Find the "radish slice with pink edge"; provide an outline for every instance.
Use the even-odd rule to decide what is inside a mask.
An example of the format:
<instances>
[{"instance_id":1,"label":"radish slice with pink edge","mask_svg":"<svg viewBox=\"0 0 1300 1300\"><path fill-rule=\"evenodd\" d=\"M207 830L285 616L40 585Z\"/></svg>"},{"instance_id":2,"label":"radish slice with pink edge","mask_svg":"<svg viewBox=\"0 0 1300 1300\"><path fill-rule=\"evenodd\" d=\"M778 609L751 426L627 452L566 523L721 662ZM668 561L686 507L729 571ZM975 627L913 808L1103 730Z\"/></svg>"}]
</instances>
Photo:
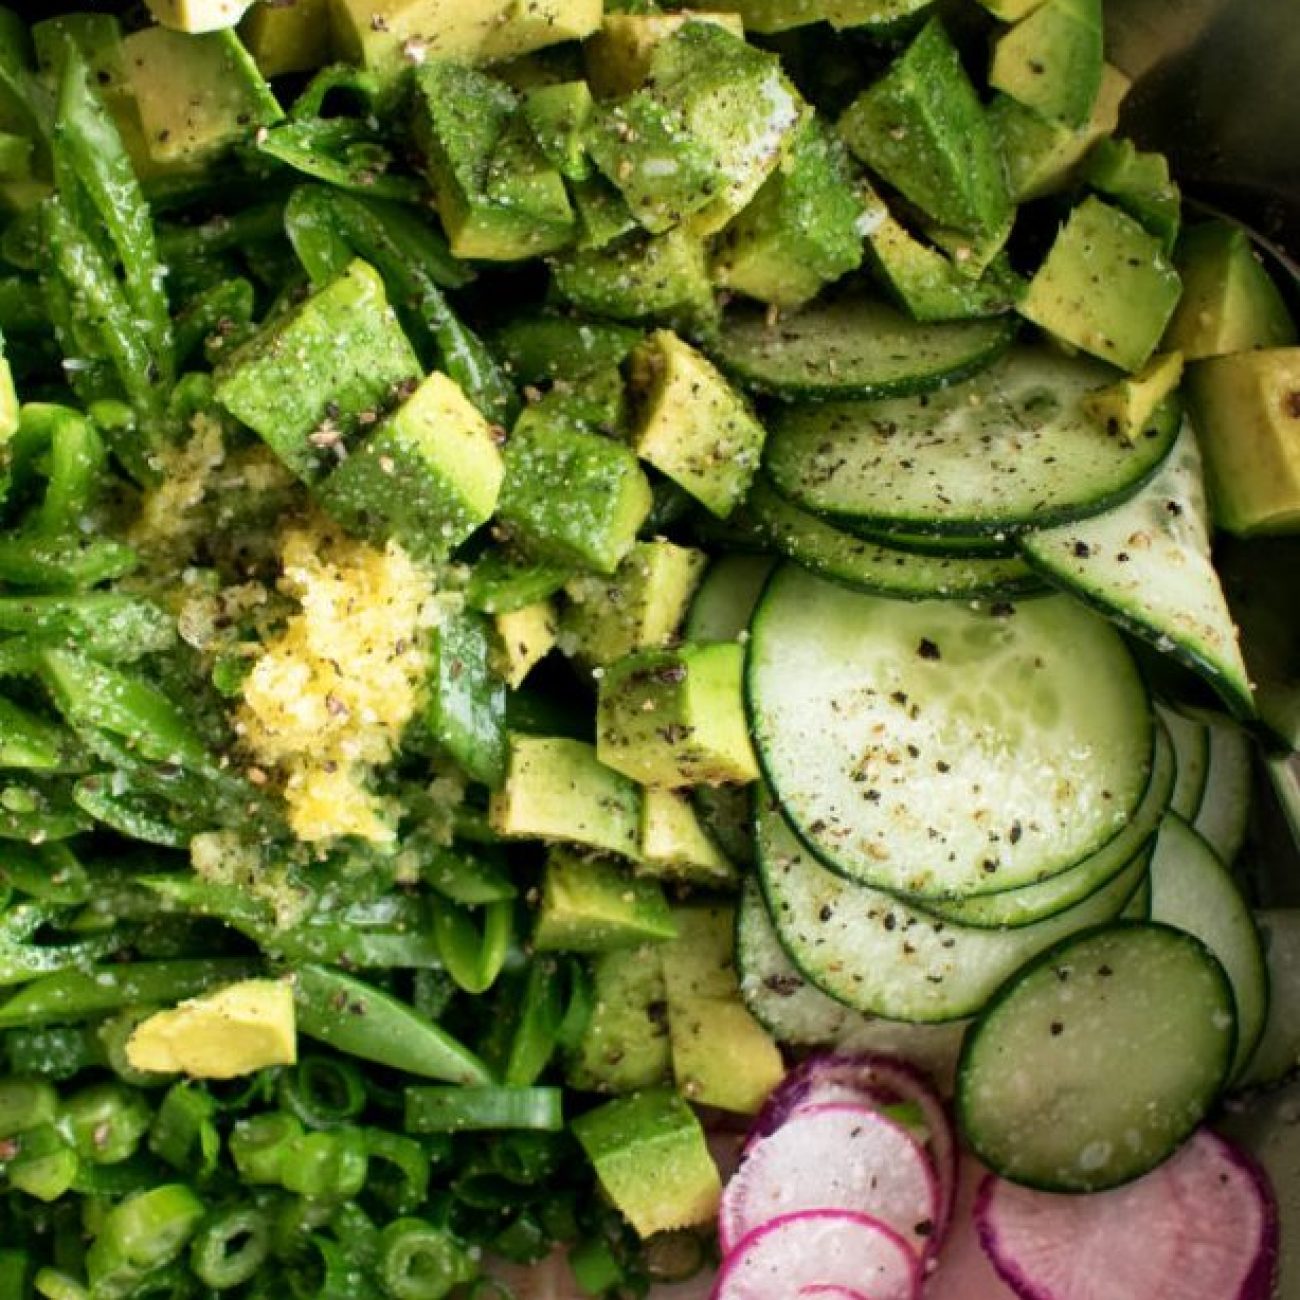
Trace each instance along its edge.
<instances>
[{"instance_id":1,"label":"radish slice with pink edge","mask_svg":"<svg viewBox=\"0 0 1300 1300\"><path fill-rule=\"evenodd\" d=\"M958 1148L950 1117L938 1092L926 1074L906 1060L884 1054L828 1053L813 1054L791 1070L774 1090L756 1118L750 1132L755 1140L779 1128L794 1111L804 1106L851 1100L874 1107L899 1103L914 1103L924 1120L940 1192L934 1235L935 1243L941 1242L951 1217L958 1173Z\"/></svg>"},{"instance_id":2,"label":"radish slice with pink edge","mask_svg":"<svg viewBox=\"0 0 1300 1300\"><path fill-rule=\"evenodd\" d=\"M1132 1183L1100 1193L1074 1196L1037 1192L990 1176L980 1190L975 1211L981 1239L999 1272L1023 1300L1267 1300L1273 1291L1278 1243L1277 1205L1265 1175L1245 1154L1218 1136L1201 1129L1169 1161Z\"/></svg>"},{"instance_id":3,"label":"radish slice with pink edge","mask_svg":"<svg viewBox=\"0 0 1300 1300\"><path fill-rule=\"evenodd\" d=\"M920 1254L927 1252L934 1228L939 1194L934 1170L924 1149L903 1127L868 1106L840 1103L802 1106L777 1129L749 1147L740 1166L723 1191L719 1220L719 1242L725 1254L744 1236L770 1219L803 1210L840 1209L870 1214L894 1230Z\"/></svg>"},{"instance_id":4,"label":"radish slice with pink edge","mask_svg":"<svg viewBox=\"0 0 1300 1300\"><path fill-rule=\"evenodd\" d=\"M800 1300L872 1300L864 1292L836 1285L813 1284L801 1287L797 1294Z\"/></svg>"},{"instance_id":5,"label":"radish slice with pink edge","mask_svg":"<svg viewBox=\"0 0 1300 1300\"><path fill-rule=\"evenodd\" d=\"M890 1227L869 1215L843 1210L820 1209L797 1212L773 1218L742 1238L725 1260L710 1300L789 1300L809 1287L828 1288L813 1295L871 1296L871 1300L918 1300L920 1289L920 1265L915 1251Z\"/></svg>"},{"instance_id":6,"label":"radish slice with pink edge","mask_svg":"<svg viewBox=\"0 0 1300 1300\"><path fill-rule=\"evenodd\" d=\"M969 1153L963 1153L953 1214L948 1234L933 1263L924 1285L924 1300L1018 1300L1017 1295L998 1274L980 1242L974 1212L977 1196L989 1171Z\"/></svg>"}]
</instances>

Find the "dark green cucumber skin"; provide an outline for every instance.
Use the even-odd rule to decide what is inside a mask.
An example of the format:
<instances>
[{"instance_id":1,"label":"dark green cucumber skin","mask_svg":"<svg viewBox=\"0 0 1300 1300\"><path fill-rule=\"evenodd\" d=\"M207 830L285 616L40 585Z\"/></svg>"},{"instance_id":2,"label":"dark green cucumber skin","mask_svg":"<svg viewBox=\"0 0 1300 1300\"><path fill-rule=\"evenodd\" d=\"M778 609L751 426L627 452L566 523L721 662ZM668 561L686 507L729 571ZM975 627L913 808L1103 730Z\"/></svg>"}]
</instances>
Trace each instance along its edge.
<instances>
[{"instance_id":1,"label":"dark green cucumber skin","mask_svg":"<svg viewBox=\"0 0 1300 1300\"><path fill-rule=\"evenodd\" d=\"M1226 1006L1234 1006L1233 994L1226 974L1202 941L1173 927L1148 920L1117 920L1085 929L1067 937L1029 962L1005 981L974 1020L964 1039L958 1061L953 1096L953 1111L960 1133L970 1148L978 1153L978 1147L972 1142L966 1100L967 1091L982 1031L988 1019L1006 1000L1022 980L1060 959L1064 952L1102 933L1127 930L1157 930L1200 950L1217 970ZM1173 1154L1204 1121L1202 1116L1189 1123L1176 1141L1171 1141L1166 1151L1148 1166L1134 1171L1124 1181L1105 1185L1107 1189L1136 1181ZM1033 1180L1017 1172L1014 1180L1018 1185L1053 1194L1078 1194L1080 1189L1049 1180ZM1235 1030L1225 1041L1226 1049L1221 1054L1217 1095L1221 1095L1228 1082L1235 1053L1236 1037ZM989 1164L993 1172L1005 1178L1005 1171Z\"/></svg>"}]
</instances>

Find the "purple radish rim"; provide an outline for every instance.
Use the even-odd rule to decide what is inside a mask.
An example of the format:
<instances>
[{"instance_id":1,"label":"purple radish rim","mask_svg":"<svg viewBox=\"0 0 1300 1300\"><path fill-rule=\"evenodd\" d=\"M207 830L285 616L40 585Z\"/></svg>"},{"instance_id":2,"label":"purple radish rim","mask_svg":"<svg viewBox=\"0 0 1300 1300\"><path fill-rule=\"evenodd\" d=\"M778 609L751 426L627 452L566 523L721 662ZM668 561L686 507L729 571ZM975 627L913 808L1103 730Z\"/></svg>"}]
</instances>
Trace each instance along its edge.
<instances>
[{"instance_id":1,"label":"purple radish rim","mask_svg":"<svg viewBox=\"0 0 1300 1300\"><path fill-rule=\"evenodd\" d=\"M708 1300L719 1300L727 1279L741 1264L745 1250L763 1238L798 1221L831 1219L864 1227L889 1243L902 1259L910 1281L908 1300L919 1300L923 1273L917 1253L903 1237L887 1224L869 1214L852 1210L826 1208L800 1210L777 1216L758 1225L740 1238L724 1257ZM801 1285L817 1285L811 1281Z\"/></svg>"}]
</instances>

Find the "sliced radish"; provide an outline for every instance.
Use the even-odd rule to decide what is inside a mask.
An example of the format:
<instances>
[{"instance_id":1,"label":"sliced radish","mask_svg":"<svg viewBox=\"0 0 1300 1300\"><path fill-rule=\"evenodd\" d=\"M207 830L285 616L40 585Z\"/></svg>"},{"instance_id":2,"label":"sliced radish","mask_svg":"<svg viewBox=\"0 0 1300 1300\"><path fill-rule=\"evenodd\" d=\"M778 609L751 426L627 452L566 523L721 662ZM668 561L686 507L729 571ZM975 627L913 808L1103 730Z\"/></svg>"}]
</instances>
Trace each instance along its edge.
<instances>
[{"instance_id":1,"label":"sliced radish","mask_svg":"<svg viewBox=\"0 0 1300 1300\"><path fill-rule=\"evenodd\" d=\"M789 1300L792 1295L848 1300L852 1297L869 1297L873 1300L918 1300L920 1283L920 1268L916 1254L898 1234L872 1216L843 1210L818 1209L782 1215L763 1224L742 1238L725 1260L710 1300Z\"/></svg>"},{"instance_id":2,"label":"sliced radish","mask_svg":"<svg viewBox=\"0 0 1300 1300\"><path fill-rule=\"evenodd\" d=\"M1274 1196L1263 1174L1243 1153L1216 1135L1202 1129L1166 1163L1131 1184L1091 1195L1073 1196L1036 1192L990 1176L981 1188L976 1207L980 1238L1000 1273L1024 1300L1266 1300L1272 1292L1279 1241Z\"/></svg>"},{"instance_id":3,"label":"sliced radish","mask_svg":"<svg viewBox=\"0 0 1300 1300\"><path fill-rule=\"evenodd\" d=\"M719 1242L725 1254L744 1236L769 1220L803 1210L840 1209L873 1215L895 1231L921 1255L927 1250L934 1231L939 1193L934 1170L924 1149L903 1127L868 1106L840 1103L801 1106L783 1125L749 1147L741 1165L724 1189L719 1217Z\"/></svg>"},{"instance_id":4,"label":"sliced radish","mask_svg":"<svg viewBox=\"0 0 1300 1300\"><path fill-rule=\"evenodd\" d=\"M980 1242L974 1215L976 1197L989 1171L969 1153L962 1153L957 1195L948 1235L925 1282L924 1300L1017 1300L1016 1294L998 1274Z\"/></svg>"},{"instance_id":5,"label":"sliced radish","mask_svg":"<svg viewBox=\"0 0 1300 1300\"><path fill-rule=\"evenodd\" d=\"M957 1177L958 1149L948 1111L935 1087L924 1073L906 1060L883 1054L818 1053L809 1057L789 1072L767 1100L750 1133L761 1137L781 1126L791 1113L803 1106L848 1101L874 1106L913 1103L925 1121L928 1144L939 1183L939 1203L934 1226L934 1243L941 1243L951 1217Z\"/></svg>"}]
</instances>

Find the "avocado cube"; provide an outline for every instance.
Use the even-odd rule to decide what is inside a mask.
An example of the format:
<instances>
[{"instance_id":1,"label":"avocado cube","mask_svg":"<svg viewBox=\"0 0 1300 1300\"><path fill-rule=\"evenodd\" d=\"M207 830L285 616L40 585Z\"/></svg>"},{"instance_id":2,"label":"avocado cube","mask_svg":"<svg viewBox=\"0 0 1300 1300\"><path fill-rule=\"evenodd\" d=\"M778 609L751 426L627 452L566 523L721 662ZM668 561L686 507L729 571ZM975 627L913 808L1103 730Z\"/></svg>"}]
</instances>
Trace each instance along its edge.
<instances>
[{"instance_id":1,"label":"avocado cube","mask_svg":"<svg viewBox=\"0 0 1300 1300\"><path fill-rule=\"evenodd\" d=\"M570 421L613 435L620 435L625 431L628 414L628 404L625 380L619 365L611 363L588 373L577 382L560 380L537 402L530 409L540 419Z\"/></svg>"},{"instance_id":2,"label":"avocado cube","mask_svg":"<svg viewBox=\"0 0 1300 1300\"><path fill-rule=\"evenodd\" d=\"M1078 129L1089 119L1100 87L1103 58L1102 0L1046 0L1002 35L996 44L989 75L990 85L1043 116Z\"/></svg>"},{"instance_id":3,"label":"avocado cube","mask_svg":"<svg viewBox=\"0 0 1300 1300\"><path fill-rule=\"evenodd\" d=\"M590 174L591 166L587 151L587 136L595 111L595 101L587 84L582 81L570 81L557 84L537 86L525 91L522 98L523 112L543 155L567 181L585 180Z\"/></svg>"},{"instance_id":4,"label":"avocado cube","mask_svg":"<svg viewBox=\"0 0 1300 1300\"><path fill-rule=\"evenodd\" d=\"M632 327L574 317L544 314L519 317L497 331L493 339L495 349L517 382L523 384L541 384L559 379L580 380L593 373L619 366L642 338L642 332Z\"/></svg>"},{"instance_id":5,"label":"avocado cube","mask_svg":"<svg viewBox=\"0 0 1300 1300\"><path fill-rule=\"evenodd\" d=\"M1011 198L1017 204L1065 189L1071 184L1082 161L1097 142L1112 133L1118 125L1120 107L1132 83L1114 66L1104 63L1099 88L1090 117L1082 127L1076 129L1045 118L1006 95L996 95L988 108L988 119L1005 165Z\"/></svg>"},{"instance_id":6,"label":"avocado cube","mask_svg":"<svg viewBox=\"0 0 1300 1300\"><path fill-rule=\"evenodd\" d=\"M662 42L688 23L705 23L717 25L743 40L744 28L740 17L733 13L693 11L689 13L628 13L610 12L605 15L599 29L584 46L588 82L596 96L602 99L612 99L629 94L642 86L649 75L654 52Z\"/></svg>"},{"instance_id":7,"label":"avocado cube","mask_svg":"<svg viewBox=\"0 0 1300 1300\"><path fill-rule=\"evenodd\" d=\"M941 22L932 18L886 73L855 99L839 120L839 129L850 150L938 224L973 234L998 230L1007 225L1011 207L1003 169L984 109Z\"/></svg>"},{"instance_id":8,"label":"avocado cube","mask_svg":"<svg viewBox=\"0 0 1300 1300\"><path fill-rule=\"evenodd\" d=\"M259 0L247 13L239 29L240 35L263 76L271 78L295 72L310 72L326 64L330 57L330 27L329 0Z\"/></svg>"},{"instance_id":9,"label":"avocado cube","mask_svg":"<svg viewBox=\"0 0 1300 1300\"><path fill-rule=\"evenodd\" d=\"M562 614L562 650L567 655L593 667L606 665L638 650L666 646L675 638L708 562L704 552L658 539L635 544L610 578L586 573L575 577L564 588L569 600Z\"/></svg>"},{"instance_id":10,"label":"avocado cube","mask_svg":"<svg viewBox=\"0 0 1300 1300\"><path fill-rule=\"evenodd\" d=\"M579 1043L567 1062L566 1080L572 1088L594 1092L625 1093L650 1087L668 1080L671 1068L661 942L596 954L590 962L592 1013Z\"/></svg>"},{"instance_id":11,"label":"avocado cube","mask_svg":"<svg viewBox=\"0 0 1300 1300\"><path fill-rule=\"evenodd\" d=\"M1021 314L1062 341L1131 372L1141 369L1158 345L1180 296L1179 276L1161 249L1160 243L1127 214L1093 196L1074 209L1019 305Z\"/></svg>"},{"instance_id":12,"label":"avocado cube","mask_svg":"<svg viewBox=\"0 0 1300 1300\"><path fill-rule=\"evenodd\" d=\"M1088 157L1082 174L1085 183L1124 210L1160 241L1166 254L1173 253L1181 218L1180 190L1171 179L1167 160L1162 154L1138 151L1130 140L1105 139L1098 142Z\"/></svg>"},{"instance_id":13,"label":"avocado cube","mask_svg":"<svg viewBox=\"0 0 1300 1300\"><path fill-rule=\"evenodd\" d=\"M597 756L601 762L645 785L672 788L703 784L744 783L758 779L759 771L749 736L742 696L743 648L737 643L686 644L674 650L648 650L626 657L606 669L599 683L597 711Z\"/></svg>"},{"instance_id":14,"label":"avocado cube","mask_svg":"<svg viewBox=\"0 0 1300 1300\"><path fill-rule=\"evenodd\" d=\"M384 412L421 375L418 361L387 301L382 279L367 263L354 260L346 270L288 313L273 320L227 358L215 373L215 398L220 405L256 432L293 472L309 483L322 479L357 432Z\"/></svg>"},{"instance_id":15,"label":"avocado cube","mask_svg":"<svg viewBox=\"0 0 1300 1300\"><path fill-rule=\"evenodd\" d=\"M474 566L465 593L466 603L472 608L484 613L495 614L513 611L546 600L560 590L573 573L570 566L540 564L503 549L494 548L485 552Z\"/></svg>"},{"instance_id":16,"label":"avocado cube","mask_svg":"<svg viewBox=\"0 0 1300 1300\"><path fill-rule=\"evenodd\" d=\"M584 249L559 256L553 263L553 286L558 295L580 310L625 321L660 321L687 329L708 327L716 320L717 310L707 266L705 242L677 227L664 234L622 241L613 247Z\"/></svg>"},{"instance_id":17,"label":"avocado cube","mask_svg":"<svg viewBox=\"0 0 1300 1300\"><path fill-rule=\"evenodd\" d=\"M595 165L620 194L637 223L653 233L662 233L709 203L722 184L716 155L693 136L683 114L676 107L665 105L657 96L643 91L598 111L587 144Z\"/></svg>"},{"instance_id":18,"label":"avocado cube","mask_svg":"<svg viewBox=\"0 0 1300 1300\"><path fill-rule=\"evenodd\" d=\"M1300 524L1300 347L1286 347L1239 352L1198 361L1188 366L1188 392L1191 410L1205 459L1208 486L1216 524L1229 532L1242 535L1294 531Z\"/></svg>"},{"instance_id":19,"label":"avocado cube","mask_svg":"<svg viewBox=\"0 0 1300 1300\"><path fill-rule=\"evenodd\" d=\"M740 19L745 31L761 34L773 34L817 23L825 18L825 0L723 0L719 7L735 13Z\"/></svg>"},{"instance_id":20,"label":"avocado cube","mask_svg":"<svg viewBox=\"0 0 1300 1300\"><path fill-rule=\"evenodd\" d=\"M496 614L494 622L498 652L497 661L499 674L513 691L518 689L531 671L555 646L558 638L559 622L554 603L549 600L541 600L532 604Z\"/></svg>"},{"instance_id":21,"label":"avocado cube","mask_svg":"<svg viewBox=\"0 0 1300 1300\"><path fill-rule=\"evenodd\" d=\"M787 154L747 207L724 229L711 267L719 286L783 308L795 308L809 301L825 285L856 269L861 264L863 201L851 175L843 145L819 119L810 117L798 130Z\"/></svg>"},{"instance_id":22,"label":"avocado cube","mask_svg":"<svg viewBox=\"0 0 1300 1300\"><path fill-rule=\"evenodd\" d=\"M427 557L444 556L489 519L495 510L504 474L504 461L489 424L452 379L435 371L319 485L316 495L327 512L346 526L381 541L393 537L414 554Z\"/></svg>"},{"instance_id":23,"label":"avocado cube","mask_svg":"<svg viewBox=\"0 0 1300 1300\"><path fill-rule=\"evenodd\" d=\"M194 36L156 25L132 32L123 41L128 76L149 155L156 163L203 165L238 140L251 138L256 128L277 123L284 115L261 73L233 30L227 29Z\"/></svg>"},{"instance_id":24,"label":"avocado cube","mask_svg":"<svg viewBox=\"0 0 1300 1300\"><path fill-rule=\"evenodd\" d=\"M587 179L570 184L570 196L577 216L578 228L575 245L578 249L602 249L640 228L621 193L598 173L593 172Z\"/></svg>"},{"instance_id":25,"label":"avocado cube","mask_svg":"<svg viewBox=\"0 0 1300 1300\"><path fill-rule=\"evenodd\" d=\"M146 0L147 6L155 19L165 26L189 34L204 33L236 26L253 0Z\"/></svg>"},{"instance_id":26,"label":"avocado cube","mask_svg":"<svg viewBox=\"0 0 1300 1300\"><path fill-rule=\"evenodd\" d=\"M424 715L430 733L442 748L471 779L497 790L505 781L509 742L506 726L506 687L494 670L494 640L491 625L485 616L467 610L456 613L445 612L433 635L430 649L427 698Z\"/></svg>"},{"instance_id":27,"label":"avocado cube","mask_svg":"<svg viewBox=\"0 0 1300 1300\"><path fill-rule=\"evenodd\" d=\"M527 410L516 426L505 451L505 476L501 491L498 516L501 524L541 559L612 572L632 546L653 502L650 486L633 453L623 444L570 422L531 417Z\"/></svg>"},{"instance_id":28,"label":"avocado cube","mask_svg":"<svg viewBox=\"0 0 1300 1300\"><path fill-rule=\"evenodd\" d=\"M505 785L490 796L489 821L495 832L508 838L527 837L570 842L634 859L639 841L640 795L636 784L600 762L594 747L583 742L560 737L540 737L515 734L511 736Z\"/></svg>"},{"instance_id":29,"label":"avocado cube","mask_svg":"<svg viewBox=\"0 0 1300 1300\"><path fill-rule=\"evenodd\" d=\"M8 477L7 473L9 456L8 443L19 428L19 403L13 380L11 367L7 359L0 350L0 461L4 466L4 471L0 473L0 485L7 485ZM3 340L0 336L0 348L3 348Z\"/></svg>"},{"instance_id":30,"label":"avocado cube","mask_svg":"<svg viewBox=\"0 0 1300 1300\"><path fill-rule=\"evenodd\" d=\"M1181 351L1188 361L1260 348L1282 348L1297 342L1296 328L1276 284L1255 255L1245 230L1229 222L1216 220L1199 224L1184 231L1175 250L1175 264L1183 280L1183 296L1166 332L1164 347Z\"/></svg>"},{"instance_id":31,"label":"avocado cube","mask_svg":"<svg viewBox=\"0 0 1300 1300\"><path fill-rule=\"evenodd\" d=\"M1043 4L1045 0L979 0L980 4L995 17L1004 22L1011 23L1017 22L1026 17Z\"/></svg>"},{"instance_id":32,"label":"avocado cube","mask_svg":"<svg viewBox=\"0 0 1300 1300\"><path fill-rule=\"evenodd\" d=\"M509 261L543 255L568 243L574 231L574 218L560 173L543 157L510 86L482 72L459 64L434 61L421 66L416 75L415 133L453 254L460 258Z\"/></svg>"},{"instance_id":33,"label":"avocado cube","mask_svg":"<svg viewBox=\"0 0 1300 1300\"><path fill-rule=\"evenodd\" d=\"M650 61L651 94L680 115L687 134L712 157L722 183L715 196L686 222L694 234L712 236L748 204L777 165L790 139L809 111L774 54L760 50L717 24L688 22L657 46Z\"/></svg>"},{"instance_id":34,"label":"avocado cube","mask_svg":"<svg viewBox=\"0 0 1300 1300\"><path fill-rule=\"evenodd\" d=\"M1084 413L1110 434L1126 438L1130 442L1136 441L1150 425L1165 402L1177 389L1183 375L1183 357L1179 352L1155 355L1141 371L1086 394L1080 403Z\"/></svg>"},{"instance_id":35,"label":"avocado cube","mask_svg":"<svg viewBox=\"0 0 1300 1300\"><path fill-rule=\"evenodd\" d=\"M721 1192L721 1180L698 1119L684 1100L670 1089L656 1089L611 1101L575 1119L570 1126L595 1169L602 1189L641 1237L661 1232L710 1222L716 1214Z\"/></svg>"},{"instance_id":36,"label":"avocado cube","mask_svg":"<svg viewBox=\"0 0 1300 1300\"><path fill-rule=\"evenodd\" d=\"M633 387L639 398L639 417L632 437L637 454L700 501L715 517L726 518L747 494L760 460L766 433L745 400L706 358L668 330L659 330L632 354Z\"/></svg>"},{"instance_id":37,"label":"avocado cube","mask_svg":"<svg viewBox=\"0 0 1300 1300\"><path fill-rule=\"evenodd\" d=\"M554 847L548 853L532 940L534 950L595 953L673 938L677 930L659 882L633 875L627 866L607 858L582 856L564 847Z\"/></svg>"},{"instance_id":38,"label":"avocado cube","mask_svg":"<svg viewBox=\"0 0 1300 1300\"><path fill-rule=\"evenodd\" d=\"M641 869L646 873L705 887L733 888L737 881L736 869L704 827L689 796L679 791L648 787L643 791L640 848Z\"/></svg>"},{"instance_id":39,"label":"avocado cube","mask_svg":"<svg viewBox=\"0 0 1300 1300\"><path fill-rule=\"evenodd\" d=\"M784 1064L777 1044L743 1004L735 961L735 908L729 905L702 906L692 905L672 910L678 936L664 947L663 958L673 1072L680 1093L692 1101L742 1113L755 1113L784 1074Z\"/></svg>"}]
</instances>

